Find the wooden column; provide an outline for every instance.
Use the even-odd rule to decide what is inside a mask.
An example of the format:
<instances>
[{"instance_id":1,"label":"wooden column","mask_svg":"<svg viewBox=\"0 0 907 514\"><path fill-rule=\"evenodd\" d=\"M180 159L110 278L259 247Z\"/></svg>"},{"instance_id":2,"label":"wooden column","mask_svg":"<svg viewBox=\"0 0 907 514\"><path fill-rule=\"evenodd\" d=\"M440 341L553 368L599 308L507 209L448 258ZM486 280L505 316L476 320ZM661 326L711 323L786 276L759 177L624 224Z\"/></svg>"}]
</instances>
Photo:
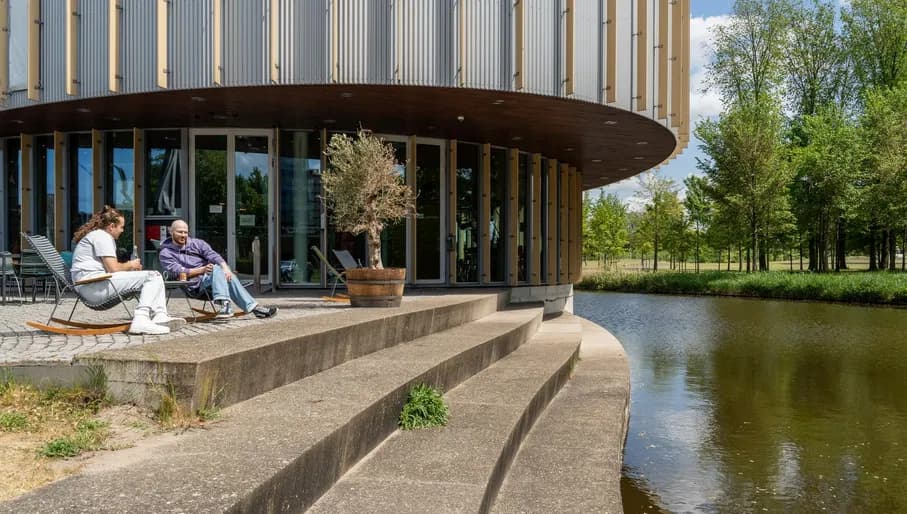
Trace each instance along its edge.
<instances>
[{"instance_id":1,"label":"wooden column","mask_svg":"<svg viewBox=\"0 0 907 514\"><path fill-rule=\"evenodd\" d=\"M606 55L605 59L606 75L605 87L606 93L606 103L611 103L616 102L616 73L617 67L616 63L617 55L617 35L616 2L619 0L607 0L606 19Z\"/></svg>"},{"instance_id":2,"label":"wooden column","mask_svg":"<svg viewBox=\"0 0 907 514\"><path fill-rule=\"evenodd\" d=\"M108 0L108 88L110 92L121 92L120 48L120 12L123 8L120 0Z\"/></svg>"},{"instance_id":3,"label":"wooden column","mask_svg":"<svg viewBox=\"0 0 907 514\"><path fill-rule=\"evenodd\" d=\"M138 246L139 256L142 257L144 250L144 228L145 198L144 192L145 176L144 149L144 130L137 128L133 128L133 160L134 182L134 204L133 225L132 229L133 233L133 243Z\"/></svg>"},{"instance_id":4,"label":"wooden column","mask_svg":"<svg viewBox=\"0 0 907 514\"><path fill-rule=\"evenodd\" d=\"M530 249L530 270L529 282L533 285L538 285L544 279L541 275L541 251L542 247L541 226L542 225L541 214L542 201L541 196L541 154L536 153L532 155L531 168L531 174L532 198L530 215L532 220L532 233Z\"/></svg>"},{"instance_id":5,"label":"wooden column","mask_svg":"<svg viewBox=\"0 0 907 514\"><path fill-rule=\"evenodd\" d=\"M512 286L517 285L518 279L518 241L517 237L519 221L518 198L519 153L518 149L512 148L508 150L507 191L507 203L506 207L508 215L506 231L507 235L508 270L507 283Z\"/></svg>"},{"instance_id":6,"label":"wooden column","mask_svg":"<svg viewBox=\"0 0 907 514\"><path fill-rule=\"evenodd\" d=\"M156 47L157 51L156 60L156 83L159 88L167 88L169 84L168 77L169 72L168 55L168 41L167 37L168 29L168 10L170 2L167 0L156 0Z\"/></svg>"},{"instance_id":7,"label":"wooden column","mask_svg":"<svg viewBox=\"0 0 907 514\"><path fill-rule=\"evenodd\" d=\"M93 203L93 213L101 210L104 205L104 179L105 175L103 167L104 161L104 155L103 132L92 128L91 134L92 140L92 161Z\"/></svg>"},{"instance_id":8,"label":"wooden column","mask_svg":"<svg viewBox=\"0 0 907 514\"><path fill-rule=\"evenodd\" d=\"M212 82L217 85L223 85L223 60L222 31L223 29L221 1L214 1L212 4L212 71Z\"/></svg>"},{"instance_id":9,"label":"wooden column","mask_svg":"<svg viewBox=\"0 0 907 514\"><path fill-rule=\"evenodd\" d=\"M9 53L9 0L0 0L0 59L3 63L0 67L0 105L6 104L9 87L9 72L7 64Z\"/></svg>"},{"instance_id":10,"label":"wooden column","mask_svg":"<svg viewBox=\"0 0 907 514\"><path fill-rule=\"evenodd\" d=\"M448 284L455 284L457 280L457 234L458 236L457 224L457 140L453 139L448 141L449 158L448 159L448 183L447 187L448 191L447 214L447 237L452 239L453 244L448 246Z\"/></svg>"},{"instance_id":11,"label":"wooden column","mask_svg":"<svg viewBox=\"0 0 907 514\"><path fill-rule=\"evenodd\" d=\"M79 54L79 28L80 19L79 0L66 0L66 24L65 28L66 34L65 40L66 52L65 89L67 95L74 96L79 95L78 66L79 62L78 58Z\"/></svg>"},{"instance_id":12,"label":"wooden column","mask_svg":"<svg viewBox=\"0 0 907 514\"><path fill-rule=\"evenodd\" d=\"M41 99L40 80L40 64L41 60L40 49L40 29L41 25L40 6L40 0L27 0L27 17L28 21L27 34L27 99L36 101Z\"/></svg>"},{"instance_id":13,"label":"wooden column","mask_svg":"<svg viewBox=\"0 0 907 514\"><path fill-rule=\"evenodd\" d=\"M547 243L547 258L545 282L550 285L557 284L557 264L558 250L557 225L559 217L558 206L558 189L557 185L558 169L558 164L556 160L550 159L548 163L547 175L548 179L548 188L546 201L548 210L548 230L546 235Z\"/></svg>"},{"instance_id":14,"label":"wooden column","mask_svg":"<svg viewBox=\"0 0 907 514\"><path fill-rule=\"evenodd\" d=\"M636 33L637 40L636 49L637 60L636 67L636 111L643 111L648 109L648 81L647 79L649 45L648 38L648 16L647 7L649 0L637 0Z\"/></svg>"},{"instance_id":15,"label":"wooden column","mask_svg":"<svg viewBox=\"0 0 907 514\"><path fill-rule=\"evenodd\" d=\"M21 193L20 232L31 233L33 227L32 220L32 212L33 190L32 186L33 148L33 136L29 134L20 134L20 140L21 162L21 181L19 185ZM23 237L20 243L20 248L25 249L30 247Z\"/></svg>"},{"instance_id":16,"label":"wooden column","mask_svg":"<svg viewBox=\"0 0 907 514\"><path fill-rule=\"evenodd\" d=\"M490 144L482 144L482 168L480 173L482 194L481 199L481 209L480 226L481 240L480 244L481 248L481 283L490 283L491 254L490 251L490 234L489 230L490 220L490 191L491 187L490 176L491 158L490 154L491 150Z\"/></svg>"},{"instance_id":17,"label":"wooden column","mask_svg":"<svg viewBox=\"0 0 907 514\"><path fill-rule=\"evenodd\" d=\"M576 231L577 221L577 214L575 193L576 187L576 172L574 167L570 167L568 170L567 197L568 239L567 278L568 282L574 282L576 271L575 267L576 255L575 243L577 239Z\"/></svg>"},{"instance_id":18,"label":"wooden column","mask_svg":"<svg viewBox=\"0 0 907 514\"><path fill-rule=\"evenodd\" d=\"M561 163L559 172L560 180L560 186L558 190L559 201L558 206L560 224L558 250L559 257L558 264L558 284L564 284L568 282L569 256L568 238L569 230L568 208L569 202L569 166L565 163Z\"/></svg>"},{"instance_id":19,"label":"wooden column","mask_svg":"<svg viewBox=\"0 0 907 514\"><path fill-rule=\"evenodd\" d=\"M416 179L417 167L416 165L417 153L416 135L412 135L408 137L407 154L407 159L405 177L407 185L418 195ZM405 254L411 256L410 261L411 273L408 273L407 282L414 283L417 275L417 258L416 254L417 242L417 232L416 227L419 221L417 217L413 216L408 224L409 239L410 243ZM417 195L415 202L416 212L418 212L419 206L419 199Z\"/></svg>"},{"instance_id":20,"label":"wooden column","mask_svg":"<svg viewBox=\"0 0 907 514\"><path fill-rule=\"evenodd\" d=\"M565 88L564 93L567 97L573 95L575 90L574 63L574 49L575 27L575 0L566 0L565 19L565 49L564 53L565 65Z\"/></svg>"},{"instance_id":21,"label":"wooden column","mask_svg":"<svg viewBox=\"0 0 907 514\"><path fill-rule=\"evenodd\" d=\"M582 255L583 243L583 225L585 221L583 218L582 200L583 196L582 185L582 172L577 170L575 177L576 186L575 189L576 207L577 205L576 215L577 221L576 226L575 255L576 275L574 281L575 282L581 279L582 275L583 253Z\"/></svg>"},{"instance_id":22,"label":"wooden column","mask_svg":"<svg viewBox=\"0 0 907 514\"><path fill-rule=\"evenodd\" d=\"M54 198L54 244L57 249L64 249L68 247L66 239L67 226L66 225L66 215L65 206L68 204L67 185L64 180L64 171L66 151L65 134L56 130L53 134L54 148L54 187L55 191Z\"/></svg>"}]
</instances>

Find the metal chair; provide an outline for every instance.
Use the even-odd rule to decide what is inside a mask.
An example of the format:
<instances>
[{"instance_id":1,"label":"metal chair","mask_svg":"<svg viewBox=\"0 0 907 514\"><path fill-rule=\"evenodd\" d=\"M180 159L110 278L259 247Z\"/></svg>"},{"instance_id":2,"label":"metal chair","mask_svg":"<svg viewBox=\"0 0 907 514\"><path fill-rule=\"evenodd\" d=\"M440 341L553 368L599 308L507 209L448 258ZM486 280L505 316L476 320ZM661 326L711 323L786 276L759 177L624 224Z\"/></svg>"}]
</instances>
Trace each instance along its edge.
<instances>
[{"instance_id":1,"label":"metal chair","mask_svg":"<svg viewBox=\"0 0 907 514\"><path fill-rule=\"evenodd\" d=\"M81 296L74 286L102 281L109 281L111 274L104 274L74 283L71 278L71 272L59 253L45 236L37 235L30 235L23 233L22 235L34 249L51 274L61 298L63 293L69 290L77 297L68 319L55 318L54 314L61 302L57 301L47 323L31 321L25 322L28 326L49 332L67 335L97 335L108 334L127 331L131 322L99 324L73 321L72 317L78 304L81 303L93 310L107 310L117 305L122 304L130 320L134 316L124 301L138 297L141 292L141 287L119 291L111 281L111 284L116 294L98 303L92 302ZM64 326L61 327L50 325L52 321Z\"/></svg>"},{"instance_id":2,"label":"metal chair","mask_svg":"<svg viewBox=\"0 0 907 514\"><path fill-rule=\"evenodd\" d=\"M15 271L12 258L12 253L4 251L0 253L0 299L2 299L2 303L5 304L7 296L6 296L8 281L11 278L14 282L18 292L18 296L21 305L23 297L21 283Z\"/></svg>"},{"instance_id":3,"label":"metal chair","mask_svg":"<svg viewBox=\"0 0 907 514\"><path fill-rule=\"evenodd\" d=\"M344 273L340 272L335 268L315 245L311 245L311 249L325 266L328 273L334 277L333 285L332 285L330 297L324 297L325 300L336 301L335 292L338 283L345 285L347 284L343 276ZM349 300L344 294L339 301L347 301Z\"/></svg>"}]
</instances>

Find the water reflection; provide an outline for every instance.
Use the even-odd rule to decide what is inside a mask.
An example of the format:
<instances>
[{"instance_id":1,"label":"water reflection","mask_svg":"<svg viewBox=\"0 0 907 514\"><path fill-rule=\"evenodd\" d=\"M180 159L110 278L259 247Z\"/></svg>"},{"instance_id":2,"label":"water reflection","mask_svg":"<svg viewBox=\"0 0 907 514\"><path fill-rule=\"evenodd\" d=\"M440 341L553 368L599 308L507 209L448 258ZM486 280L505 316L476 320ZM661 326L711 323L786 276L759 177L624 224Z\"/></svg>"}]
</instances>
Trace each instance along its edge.
<instances>
[{"instance_id":1,"label":"water reflection","mask_svg":"<svg viewBox=\"0 0 907 514\"><path fill-rule=\"evenodd\" d=\"M700 297L678 297L605 293L577 293L575 311L607 328L621 340L630 357L632 390L630 424L625 453L623 487L625 512L691 511L706 512L821 512L907 512L907 397L907 361L903 344L907 321L907 310L807 303Z\"/></svg>"}]
</instances>

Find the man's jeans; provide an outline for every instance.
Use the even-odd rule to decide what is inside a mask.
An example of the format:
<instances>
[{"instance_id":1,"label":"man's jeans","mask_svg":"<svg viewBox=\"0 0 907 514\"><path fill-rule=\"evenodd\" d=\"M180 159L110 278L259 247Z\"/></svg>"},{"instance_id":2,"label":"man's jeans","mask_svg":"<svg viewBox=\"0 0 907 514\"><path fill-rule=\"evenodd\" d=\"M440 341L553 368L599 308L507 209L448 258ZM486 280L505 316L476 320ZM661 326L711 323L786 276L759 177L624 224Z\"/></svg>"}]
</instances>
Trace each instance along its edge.
<instances>
[{"instance_id":1,"label":"man's jeans","mask_svg":"<svg viewBox=\"0 0 907 514\"><path fill-rule=\"evenodd\" d=\"M238 276L234 273L232 279L228 282L221 266L215 265L213 271L204 275L201 281L201 288L212 290L212 298L216 301L231 300L233 304L247 313L252 311L259 303L245 290Z\"/></svg>"}]
</instances>

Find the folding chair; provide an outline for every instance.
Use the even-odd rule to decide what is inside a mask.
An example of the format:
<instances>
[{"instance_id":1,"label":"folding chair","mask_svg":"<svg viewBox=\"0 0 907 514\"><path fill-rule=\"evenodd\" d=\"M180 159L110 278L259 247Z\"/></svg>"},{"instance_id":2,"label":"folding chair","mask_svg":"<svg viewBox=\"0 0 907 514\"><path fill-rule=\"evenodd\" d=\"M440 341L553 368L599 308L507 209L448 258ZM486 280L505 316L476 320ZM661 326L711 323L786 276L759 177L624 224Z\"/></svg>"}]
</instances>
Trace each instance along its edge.
<instances>
[{"instance_id":1,"label":"folding chair","mask_svg":"<svg viewBox=\"0 0 907 514\"><path fill-rule=\"evenodd\" d=\"M135 288L119 291L111 281L115 295L98 303L91 302L81 296L75 288L76 285L105 281L109 281L111 274L106 274L74 283L71 278L70 270L63 260L60 254L45 236L37 235L30 235L23 233L22 235L34 249L52 275L61 300L63 293L69 290L76 296L76 300L68 318L64 320L53 316L62 301L55 301L55 305L46 324L27 320L26 325L48 332L67 335L98 335L125 332L129 327L132 321L117 323L99 324L71 321L77 305L81 303L93 310L107 310L121 303L131 321L133 315L124 301L140 296L141 286ZM49 325L52 321L65 326L61 327Z\"/></svg>"},{"instance_id":2,"label":"folding chair","mask_svg":"<svg viewBox=\"0 0 907 514\"><path fill-rule=\"evenodd\" d=\"M343 273L334 268L325 256L320 251L317 246L313 245L312 244L311 249L325 266L329 274L333 276L334 280L331 291L331 297L321 297L325 300L332 301L349 301L349 298L344 295L336 295L339 297L335 299L335 292L338 282L346 286L346 282L343 276Z\"/></svg>"},{"instance_id":3,"label":"folding chair","mask_svg":"<svg viewBox=\"0 0 907 514\"><path fill-rule=\"evenodd\" d=\"M208 321L216 318L217 313L217 309L211 296L211 291L206 288L202 288L195 290L190 289L186 282L172 279L173 278L168 272L164 271L165 287L168 292L167 297L168 304L170 299L170 292L174 289L179 289L182 291L188 307L190 311L194 313L192 317L187 319L187 321L194 322ZM202 308L197 308L192 306L190 299L202 301ZM249 313L242 311L234 311L234 317L242 316ZM241 281L242 286L248 288L252 283L252 281ZM233 280L239 280L235 276Z\"/></svg>"},{"instance_id":4,"label":"folding chair","mask_svg":"<svg viewBox=\"0 0 907 514\"><path fill-rule=\"evenodd\" d=\"M2 298L2 303L5 304L7 297L7 289L8 282L11 278L13 280L9 283L14 283L18 292L18 296L21 305L23 299L21 283L18 276L16 275L12 259L12 253L4 251L0 253L0 279L2 290L0 293L0 298Z\"/></svg>"}]
</instances>

